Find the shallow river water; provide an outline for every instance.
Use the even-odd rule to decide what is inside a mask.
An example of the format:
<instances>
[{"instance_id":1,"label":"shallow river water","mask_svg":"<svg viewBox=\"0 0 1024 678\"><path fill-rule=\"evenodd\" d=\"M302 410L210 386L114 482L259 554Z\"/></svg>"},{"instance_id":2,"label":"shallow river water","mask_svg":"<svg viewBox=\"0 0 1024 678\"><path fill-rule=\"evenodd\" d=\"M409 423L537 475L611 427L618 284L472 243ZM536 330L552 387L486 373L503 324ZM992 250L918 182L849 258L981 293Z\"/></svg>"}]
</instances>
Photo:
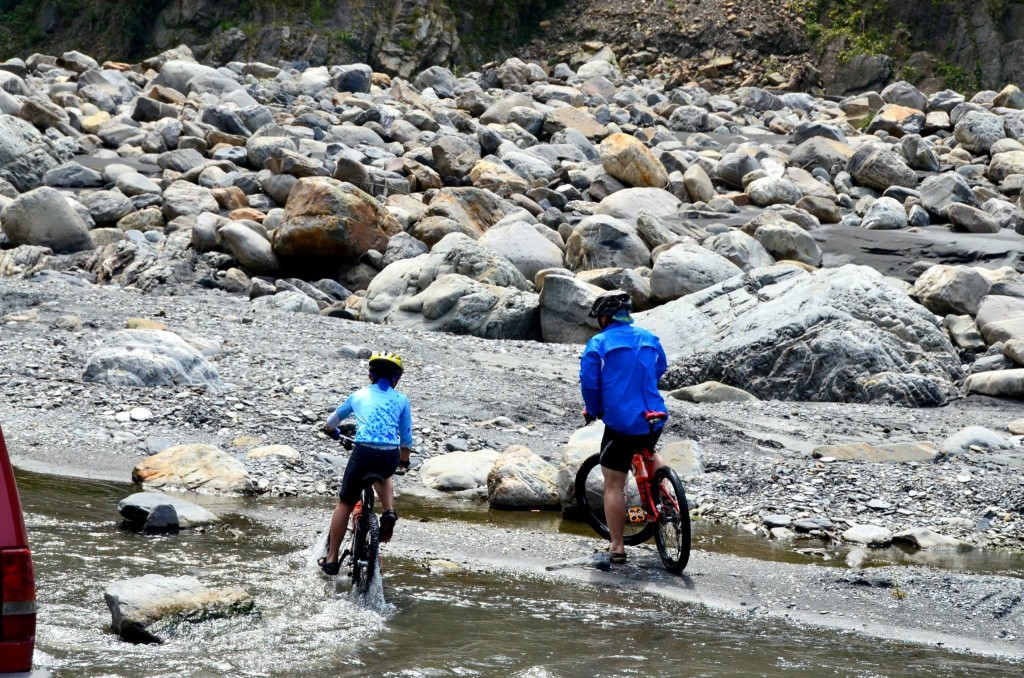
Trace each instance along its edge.
<instances>
[{"instance_id":1,"label":"shallow river water","mask_svg":"<svg viewBox=\"0 0 1024 678\"><path fill-rule=\"evenodd\" d=\"M33 548L40 605L36 663L59 676L479 676L562 677L591 676L1021 676L1022 666L925 647L844 634L810 630L769 621L741 619L655 597L541 579L465 571L434 576L418 562L388 559L384 610L368 610L335 593L309 564L308 551L291 535L270 535L266 524L236 517L213 529L153 537L125 531L120 526L115 503L135 489L125 484L72 480L21 473L17 474ZM242 586L256 599L256 614L183 627L164 645L130 645L113 636L102 590L112 581L148 573L193 574L211 586ZM697 533L708 547L729 537ZM236 500L223 500L226 508L253 508ZM216 499L202 501L216 510Z\"/></svg>"}]
</instances>

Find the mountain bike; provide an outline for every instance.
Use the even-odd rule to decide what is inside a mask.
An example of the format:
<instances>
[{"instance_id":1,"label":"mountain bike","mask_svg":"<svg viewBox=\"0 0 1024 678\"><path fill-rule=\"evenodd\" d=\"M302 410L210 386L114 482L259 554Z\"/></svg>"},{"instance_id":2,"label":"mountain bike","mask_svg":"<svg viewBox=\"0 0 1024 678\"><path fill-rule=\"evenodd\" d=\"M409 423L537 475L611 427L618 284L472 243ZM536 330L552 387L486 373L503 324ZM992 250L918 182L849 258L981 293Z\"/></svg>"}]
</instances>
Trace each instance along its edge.
<instances>
[{"instance_id":1,"label":"mountain bike","mask_svg":"<svg viewBox=\"0 0 1024 678\"><path fill-rule=\"evenodd\" d=\"M688 563L691 546L691 529L689 512L683 484L673 469L666 465L654 470L654 446L640 448L634 454L625 492L627 515L624 533L624 543L631 546L641 544L654 536L660 559L667 570L675 574L682 572ZM604 512L604 479L600 464L600 452L587 458L580 467L575 478L575 498L580 511L589 525L604 539L611 539ZM645 412L646 417L652 436L658 426L668 420L665 412Z\"/></svg>"},{"instance_id":2,"label":"mountain bike","mask_svg":"<svg viewBox=\"0 0 1024 678\"><path fill-rule=\"evenodd\" d=\"M353 508L348 546L341 552L340 561L344 567L345 559L349 558L350 574L353 589L360 595L364 595L368 592L379 567L380 530L379 519L373 510L374 494L373 484L385 480L379 476L369 475L364 478L364 485L361 499Z\"/></svg>"},{"instance_id":3,"label":"mountain bike","mask_svg":"<svg viewBox=\"0 0 1024 678\"><path fill-rule=\"evenodd\" d=\"M349 580L353 589L360 595L364 595L368 592L379 567L380 533L379 517L373 511L375 494L373 485L386 480L380 476L368 474L364 478L361 498L354 506L351 514L348 541L338 558L342 568L348 558ZM334 437L348 450L352 449L354 441L339 429Z\"/></svg>"}]
</instances>

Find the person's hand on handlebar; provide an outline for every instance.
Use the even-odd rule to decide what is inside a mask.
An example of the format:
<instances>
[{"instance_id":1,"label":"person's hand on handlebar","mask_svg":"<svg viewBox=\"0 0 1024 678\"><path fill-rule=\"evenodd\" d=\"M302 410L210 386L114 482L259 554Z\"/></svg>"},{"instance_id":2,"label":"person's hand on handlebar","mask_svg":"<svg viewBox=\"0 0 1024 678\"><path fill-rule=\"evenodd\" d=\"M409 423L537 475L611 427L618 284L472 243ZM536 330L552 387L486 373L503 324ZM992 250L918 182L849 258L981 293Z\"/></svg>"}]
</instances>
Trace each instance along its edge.
<instances>
[{"instance_id":1,"label":"person's hand on handlebar","mask_svg":"<svg viewBox=\"0 0 1024 678\"><path fill-rule=\"evenodd\" d=\"M330 424L325 423L321 430L325 435L333 439L337 440L340 436L340 432L338 428L328 425Z\"/></svg>"},{"instance_id":2,"label":"person's hand on handlebar","mask_svg":"<svg viewBox=\"0 0 1024 678\"><path fill-rule=\"evenodd\" d=\"M582 412L582 414L586 424L588 425L596 421L597 417L593 416L585 409Z\"/></svg>"},{"instance_id":3,"label":"person's hand on handlebar","mask_svg":"<svg viewBox=\"0 0 1024 678\"><path fill-rule=\"evenodd\" d=\"M409 469L411 464L410 457L412 450L412 448L402 447L398 467L395 472L396 475L404 475Z\"/></svg>"}]
</instances>

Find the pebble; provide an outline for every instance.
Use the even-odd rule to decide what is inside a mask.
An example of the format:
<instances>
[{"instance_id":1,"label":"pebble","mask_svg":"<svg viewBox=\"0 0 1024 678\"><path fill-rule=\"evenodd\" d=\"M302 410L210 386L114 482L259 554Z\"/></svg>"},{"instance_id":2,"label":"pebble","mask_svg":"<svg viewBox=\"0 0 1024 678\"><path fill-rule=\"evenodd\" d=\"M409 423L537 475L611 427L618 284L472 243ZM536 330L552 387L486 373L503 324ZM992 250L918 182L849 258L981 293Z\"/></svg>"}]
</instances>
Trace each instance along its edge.
<instances>
[{"instance_id":1,"label":"pebble","mask_svg":"<svg viewBox=\"0 0 1024 678\"><path fill-rule=\"evenodd\" d=\"M131 421L146 421L152 419L154 415L151 410L142 407L132 408L129 414Z\"/></svg>"}]
</instances>

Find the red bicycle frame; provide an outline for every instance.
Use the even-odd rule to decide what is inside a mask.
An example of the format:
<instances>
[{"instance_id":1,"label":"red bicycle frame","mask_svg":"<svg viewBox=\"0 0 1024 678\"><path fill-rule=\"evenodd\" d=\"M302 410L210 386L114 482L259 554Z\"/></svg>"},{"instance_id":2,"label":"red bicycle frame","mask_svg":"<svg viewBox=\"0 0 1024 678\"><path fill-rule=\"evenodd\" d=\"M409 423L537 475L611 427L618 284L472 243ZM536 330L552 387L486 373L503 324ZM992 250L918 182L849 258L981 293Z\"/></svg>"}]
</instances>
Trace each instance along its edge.
<instances>
[{"instance_id":1,"label":"red bicycle frame","mask_svg":"<svg viewBox=\"0 0 1024 678\"><path fill-rule=\"evenodd\" d=\"M635 524L643 522L658 522L662 516L654 499L652 488L653 477L655 472L654 463L654 450L646 446L633 455L632 466L638 490L641 500L641 507L631 507L627 509L627 521ZM656 424L667 420L667 414L663 412L646 411L645 416L653 436Z\"/></svg>"}]
</instances>

